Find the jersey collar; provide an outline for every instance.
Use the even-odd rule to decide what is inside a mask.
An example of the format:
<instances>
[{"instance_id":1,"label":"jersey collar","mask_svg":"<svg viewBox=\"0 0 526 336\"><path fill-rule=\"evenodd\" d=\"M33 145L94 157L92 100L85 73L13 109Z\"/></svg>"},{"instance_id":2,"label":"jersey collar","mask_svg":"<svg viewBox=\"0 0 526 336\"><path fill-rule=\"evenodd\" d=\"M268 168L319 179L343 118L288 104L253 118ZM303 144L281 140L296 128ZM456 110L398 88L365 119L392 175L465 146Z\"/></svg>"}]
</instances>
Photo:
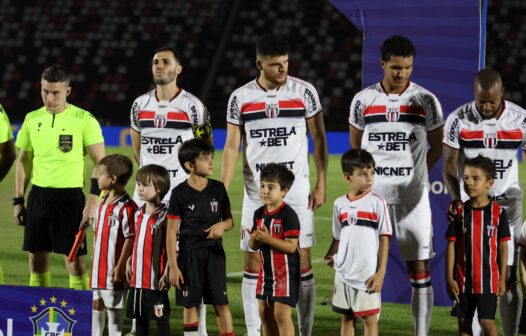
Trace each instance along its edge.
<instances>
[{"instance_id":1,"label":"jersey collar","mask_svg":"<svg viewBox=\"0 0 526 336\"><path fill-rule=\"evenodd\" d=\"M409 80L406 86L398 95L401 96L410 86L412 82L410 81ZM380 81L379 84L381 90L384 94L389 95L384 87L382 83L382 81Z\"/></svg>"},{"instance_id":2,"label":"jersey collar","mask_svg":"<svg viewBox=\"0 0 526 336\"><path fill-rule=\"evenodd\" d=\"M359 200L364 197L371 193L372 192L371 190L355 198L350 198L347 192L346 195L347 200L351 201L352 202Z\"/></svg>"},{"instance_id":3,"label":"jersey collar","mask_svg":"<svg viewBox=\"0 0 526 336\"><path fill-rule=\"evenodd\" d=\"M264 211L265 215L266 215L270 216L275 214L281 210L281 209L287 204L283 201L281 205L277 208L274 210L270 212L267 210L267 206L264 207Z\"/></svg>"},{"instance_id":4,"label":"jersey collar","mask_svg":"<svg viewBox=\"0 0 526 336\"><path fill-rule=\"evenodd\" d=\"M259 75L255 80L256 83L259 88L265 92L269 91L261 85L259 81ZM278 91L282 86L286 85L287 82L285 82L285 84L278 87L274 90L272 91ZM288 81L288 77L287 75L287 79Z\"/></svg>"},{"instance_id":5,"label":"jersey collar","mask_svg":"<svg viewBox=\"0 0 526 336\"><path fill-rule=\"evenodd\" d=\"M174 99L178 97L178 95L182 92L182 88L178 88L178 90L175 94L169 101L170 102L174 100ZM157 95L157 91L155 88L154 92L155 90L155 97L157 102L160 102L160 100Z\"/></svg>"}]
</instances>

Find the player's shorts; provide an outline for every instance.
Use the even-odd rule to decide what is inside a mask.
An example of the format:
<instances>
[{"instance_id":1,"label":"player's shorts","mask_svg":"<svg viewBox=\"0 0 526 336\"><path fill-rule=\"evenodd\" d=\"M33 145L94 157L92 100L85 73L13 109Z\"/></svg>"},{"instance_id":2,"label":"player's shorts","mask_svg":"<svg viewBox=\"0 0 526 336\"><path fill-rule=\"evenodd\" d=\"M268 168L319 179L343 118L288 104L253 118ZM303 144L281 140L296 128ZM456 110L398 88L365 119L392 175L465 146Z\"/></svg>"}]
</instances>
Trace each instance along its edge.
<instances>
[{"instance_id":1,"label":"player's shorts","mask_svg":"<svg viewBox=\"0 0 526 336\"><path fill-rule=\"evenodd\" d=\"M434 256L433 235L433 230L431 218L431 211L428 194L424 193L418 204L388 204L388 207L391 223L395 230L397 240L401 256L406 261L428 260Z\"/></svg>"},{"instance_id":2,"label":"player's shorts","mask_svg":"<svg viewBox=\"0 0 526 336\"><path fill-rule=\"evenodd\" d=\"M99 299L103 299L104 306L108 308L121 309L124 307L124 303L126 296L126 290L101 289L93 289L93 300L95 301Z\"/></svg>"},{"instance_id":3,"label":"player's shorts","mask_svg":"<svg viewBox=\"0 0 526 336\"><path fill-rule=\"evenodd\" d=\"M28 197L26 223L24 229L24 239L23 250L32 252L43 251L53 252L68 255L74 243L75 236L79 228L85 203L85 198L81 188L44 188L33 185ZM85 239L77 254L82 255L87 255L87 245Z\"/></svg>"},{"instance_id":4,"label":"player's shorts","mask_svg":"<svg viewBox=\"0 0 526 336\"><path fill-rule=\"evenodd\" d=\"M184 281L184 290L176 290L176 301L177 305L187 308L198 306L202 303L216 305L224 305L228 304L227 288L226 283L226 262L225 253L219 241L207 241L195 243L190 246L186 246L181 242L178 258L178 263L182 273Z\"/></svg>"},{"instance_id":5,"label":"player's shorts","mask_svg":"<svg viewBox=\"0 0 526 336\"><path fill-rule=\"evenodd\" d=\"M313 214L312 210L308 209L308 205L302 206L298 206L289 204L297 214L300 224L300 231L299 244L300 248L310 248L316 243L315 236ZM246 193L243 199L242 214L240 230L240 247L242 250L252 252L248 245L250 239L250 235L247 231L251 231L253 226L254 212L263 205L259 200L257 201L249 199Z\"/></svg>"},{"instance_id":6,"label":"player's shorts","mask_svg":"<svg viewBox=\"0 0 526 336\"><path fill-rule=\"evenodd\" d=\"M256 298L263 301L268 302L277 302L288 305L292 307L296 307L299 297L299 295L295 295L284 297L280 297L265 295L256 294Z\"/></svg>"},{"instance_id":7,"label":"player's shorts","mask_svg":"<svg viewBox=\"0 0 526 336\"><path fill-rule=\"evenodd\" d=\"M345 283L337 271L335 277L334 288L332 302L332 310L338 313L348 315L353 315L356 317L364 317L379 314L381 305L381 298L380 293L368 293L364 290L354 288Z\"/></svg>"},{"instance_id":8,"label":"player's shorts","mask_svg":"<svg viewBox=\"0 0 526 336\"><path fill-rule=\"evenodd\" d=\"M522 221L522 213L523 207L522 202L522 198L518 199L510 199L504 200L497 200L498 204L504 207L506 211L508 217L508 221L510 229L510 233L512 237L512 241L508 241L507 248L508 246L508 256L507 265L516 265L518 258L518 246L521 245L526 246L526 229Z\"/></svg>"},{"instance_id":9,"label":"player's shorts","mask_svg":"<svg viewBox=\"0 0 526 336\"><path fill-rule=\"evenodd\" d=\"M169 319L170 309L170 304L167 291L136 288L130 288L128 291L128 295L126 307L126 316L129 318L138 318L146 316L148 320L162 320Z\"/></svg>"},{"instance_id":10,"label":"player's shorts","mask_svg":"<svg viewBox=\"0 0 526 336\"><path fill-rule=\"evenodd\" d=\"M477 309L478 319L483 319L494 320L496 312L497 306L497 296L494 294L471 294L459 293L459 303L455 303L450 315L462 318L472 319L474 315L475 310Z\"/></svg>"}]
</instances>

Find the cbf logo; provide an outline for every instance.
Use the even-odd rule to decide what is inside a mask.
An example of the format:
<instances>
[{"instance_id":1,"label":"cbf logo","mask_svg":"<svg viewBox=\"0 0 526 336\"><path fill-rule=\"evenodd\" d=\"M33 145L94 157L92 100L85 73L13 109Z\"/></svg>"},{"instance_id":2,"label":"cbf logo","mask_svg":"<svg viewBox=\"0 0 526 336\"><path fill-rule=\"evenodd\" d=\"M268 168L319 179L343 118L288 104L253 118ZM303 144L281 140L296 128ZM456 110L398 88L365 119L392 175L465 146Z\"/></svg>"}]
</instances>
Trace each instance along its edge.
<instances>
[{"instance_id":1,"label":"cbf logo","mask_svg":"<svg viewBox=\"0 0 526 336\"><path fill-rule=\"evenodd\" d=\"M396 122L399 118L400 114L399 109L398 107L387 107L386 113L386 117L387 121L392 122Z\"/></svg>"},{"instance_id":2,"label":"cbf logo","mask_svg":"<svg viewBox=\"0 0 526 336\"><path fill-rule=\"evenodd\" d=\"M497 228L496 226L492 225L487 225L487 236L489 237L493 237L495 235Z\"/></svg>"},{"instance_id":3,"label":"cbf logo","mask_svg":"<svg viewBox=\"0 0 526 336\"><path fill-rule=\"evenodd\" d=\"M272 224L272 232L277 235L280 235L282 231L282 225L281 220L274 220Z\"/></svg>"},{"instance_id":4,"label":"cbf logo","mask_svg":"<svg viewBox=\"0 0 526 336\"><path fill-rule=\"evenodd\" d=\"M497 134L495 133L484 133L484 140L483 138L484 146L487 148L495 148L498 142Z\"/></svg>"},{"instance_id":5,"label":"cbf logo","mask_svg":"<svg viewBox=\"0 0 526 336\"><path fill-rule=\"evenodd\" d=\"M266 104L266 113L267 117L271 118L275 118L278 116L279 112L279 107L277 103L273 104Z\"/></svg>"},{"instance_id":6,"label":"cbf logo","mask_svg":"<svg viewBox=\"0 0 526 336\"><path fill-rule=\"evenodd\" d=\"M212 213L217 213L218 211L219 206L219 202L217 200L213 199L210 203L210 209Z\"/></svg>"},{"instance_id":7,"label":"cbf logo","mask_svg":"<svg viewBox=\"0 0 526 336\"><path fill-rule=\"evenodd\" d=\"M164 128L166 124L167 120L167 118L166 114L157 114L156 112L154 120L154 126L157 128Z\"/></svg>"},{"instance_id":8,"label":"cbf logo","mask_svg":"<svg viewBox=\"0 0 526 336\"><path fill-rule=\"evenodd\" d=\"M50 299L49 305L46 299L42 298L38 305L34 305L30 308L32 313L36 313L36 315L29 317L33 326L33 336L73 336L73 327L77 321L73 319L77 311L72 307L68 307L67 301L63 299L60 303L57 298L53 296Z\"/></svg>"}]
</instances>

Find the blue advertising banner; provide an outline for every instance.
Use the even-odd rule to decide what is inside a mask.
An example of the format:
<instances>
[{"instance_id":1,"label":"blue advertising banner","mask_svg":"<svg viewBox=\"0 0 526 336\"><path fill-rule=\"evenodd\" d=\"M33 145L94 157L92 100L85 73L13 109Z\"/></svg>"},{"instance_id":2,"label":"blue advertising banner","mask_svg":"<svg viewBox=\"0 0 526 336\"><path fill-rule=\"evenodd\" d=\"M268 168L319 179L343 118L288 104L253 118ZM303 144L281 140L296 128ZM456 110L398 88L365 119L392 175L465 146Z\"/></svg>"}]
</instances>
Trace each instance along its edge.
<instances>
[{"instance_id":1,"label":"blue advertising banner","mask_svg":"<svg viewBox=\"0 0 526 336\"><path fill-rule=\"evenodd\" d=\"M22 335L45 336L91 336L92 292L68 289L18 286L0 286L0 336L15 336Z\"/></svg>"},{"instance_id":2,"label":"blue advertising banner","mask_svg":"<svg viewBox=\"0 0 526 336\"><path fill-rule=\"evenodd\" d=\"M455 0L407 0L399 1L377 0L331 0L332 4L342 12L363 34L364 41L363 52L363 88L383 79L383 70L380 65L380 46L387 37L398 33L409 37L416 46L416 54L413 74L411 80L436 94L442 105L445 117L457 107L473 99L472 85L476 72L484 66L486 1L476 0L459 1ZM448 305L452 302L447 295L444 272L446 242L444 238L447 225L446 210L450 199L442 181L441 160L432 170L430 176L430 193L434 231L434 237L436 256L430 261L436 305ZM399 256L397 245L394 240L390 252L387 274L382 295L382 300L407 303L411 300L411 289L407 277L405 263Z\"/></svg>"}]
</instances>

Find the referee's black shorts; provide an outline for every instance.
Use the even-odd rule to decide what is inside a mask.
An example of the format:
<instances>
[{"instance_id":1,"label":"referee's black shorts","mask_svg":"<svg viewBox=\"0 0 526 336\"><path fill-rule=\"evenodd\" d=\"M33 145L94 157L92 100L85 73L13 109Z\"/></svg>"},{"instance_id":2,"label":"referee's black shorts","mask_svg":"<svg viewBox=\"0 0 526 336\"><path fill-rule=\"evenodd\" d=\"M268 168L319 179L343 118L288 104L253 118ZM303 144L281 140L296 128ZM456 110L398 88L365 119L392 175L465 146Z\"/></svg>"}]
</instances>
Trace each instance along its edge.
<instances>
[{"instance_id":1,"label":"referee's black shorts","mask_svg":"<svg viewBox=\"0 0 526 336\"><path fill-rule=\"evenodd\" d=\"M85 198L81 188L45 188L34 185L29 193L27 207L27 216L24 231L24 239L23 250L32 252L45 251L68 255L74 242L76 234L79 228L85 203ZM87 255L87 245L85 239L78 252L78 255Z\"/></svg>"},{"instance_id":2,"label":"referee's black shorts","mask_svg":"<svg viewBox=\"0 0 526 336\"><path fill-rule=\"evenodd\" d=\"M226 283L226 262L225 253L222 246L217 244L214 246L200 246L198 242L197 246L187 247L183 247L179 252L178 262L184 279L184 291L176 290L176 301L177 305L187 308L194 307L200 305L202 300L205 304L220 305L224 305L228 304L227 288Z\"/></svg>"}]
</instances>

